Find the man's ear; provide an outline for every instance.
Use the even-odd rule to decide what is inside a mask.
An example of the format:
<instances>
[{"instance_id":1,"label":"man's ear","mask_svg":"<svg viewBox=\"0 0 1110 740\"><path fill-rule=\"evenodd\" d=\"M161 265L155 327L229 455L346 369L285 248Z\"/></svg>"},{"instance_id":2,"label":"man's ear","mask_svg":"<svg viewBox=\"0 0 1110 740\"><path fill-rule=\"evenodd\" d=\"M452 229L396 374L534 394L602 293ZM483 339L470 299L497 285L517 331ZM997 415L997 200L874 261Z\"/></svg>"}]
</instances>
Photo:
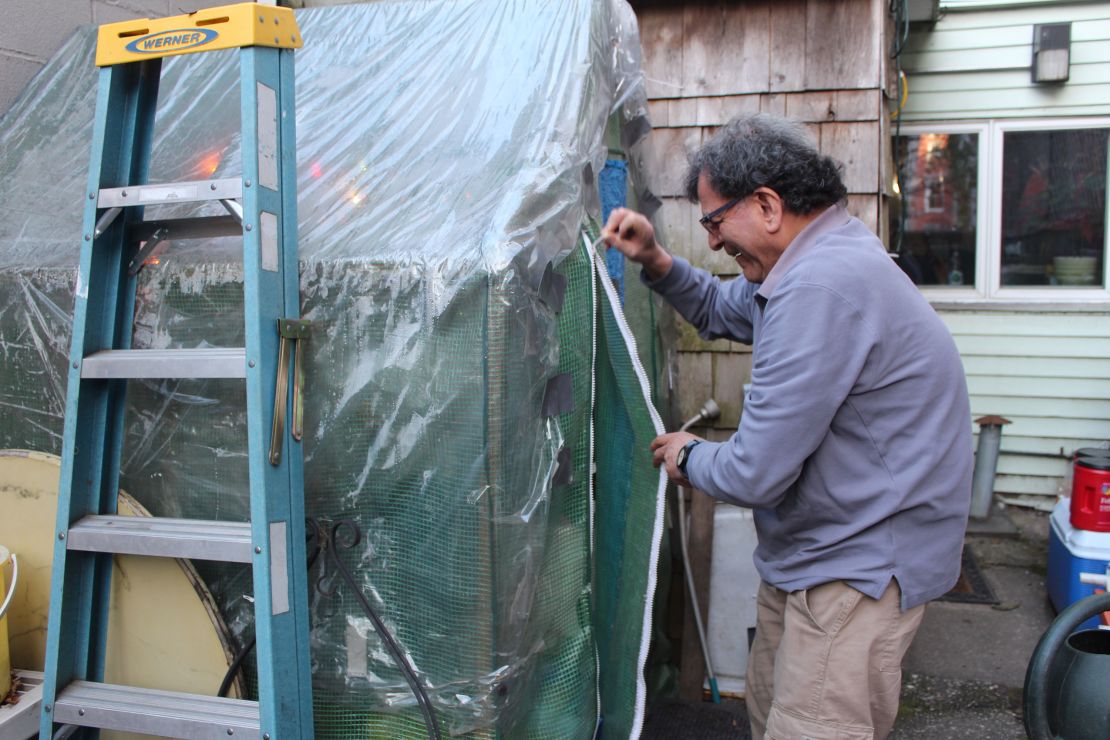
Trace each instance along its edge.
<instances>
[{"instance_id":1,"label":"man's ear","mask_svg":"<svg viewBox=\"0 0 1110 740\"><path fill-rule=\"evenodd\" d=\"M768 233L777 233L782 227L784 210L781 196L770 188L760 187L753 193L754 199L766 229Z\"/></svg>"}]
</instances>

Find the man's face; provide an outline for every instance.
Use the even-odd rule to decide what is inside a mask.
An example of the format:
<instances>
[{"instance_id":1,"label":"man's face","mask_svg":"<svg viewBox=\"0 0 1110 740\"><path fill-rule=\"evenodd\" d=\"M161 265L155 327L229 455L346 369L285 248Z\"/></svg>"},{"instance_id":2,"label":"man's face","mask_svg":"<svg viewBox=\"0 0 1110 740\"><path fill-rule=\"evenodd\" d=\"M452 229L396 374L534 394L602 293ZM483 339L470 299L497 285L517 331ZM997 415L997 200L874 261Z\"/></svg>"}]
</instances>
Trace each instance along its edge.
<instances>
[{"instance_id":1,"label":"man's face","mask_svg":"<svg viewBox=\"0 0 1110 740\"><path fill-rule=\"evenodd\" d=\"M737 203L713 219L714 223L708 226L708 246L715 251L723 250L735 259L748 282L763 282L781 255L781 250L775 248L766 227L764 211L754 194ZM731 199L723 197L712 188L707 177L703 172L698 183L698 198L702 214L708 214L726 205Z\"/></svg>"}]
</instances>

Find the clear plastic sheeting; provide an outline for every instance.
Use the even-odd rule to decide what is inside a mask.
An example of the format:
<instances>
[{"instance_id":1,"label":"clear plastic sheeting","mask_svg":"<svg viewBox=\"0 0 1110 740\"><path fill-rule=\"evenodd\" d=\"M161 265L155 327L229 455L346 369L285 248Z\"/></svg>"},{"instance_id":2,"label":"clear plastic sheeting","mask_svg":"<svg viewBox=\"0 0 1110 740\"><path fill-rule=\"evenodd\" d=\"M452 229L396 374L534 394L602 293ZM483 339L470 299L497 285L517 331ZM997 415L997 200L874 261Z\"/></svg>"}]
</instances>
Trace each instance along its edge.
<instances>
[{"instance_id":1,"label":"clear plastic sheeting","mask_svg":"<svg viewBox=\"0 0 1110 740\"><path fill-rule=\"evenodd\" d=\"M592 737L603 705L606 736L633 734L642 718L642 637L654 554L657 477L646 457L594 461L595 343L613 340L594 317L596 278L579 240L582 224L597 216L596 177L606 160L605 127L615 114L633 165L647 124L635 17L623 0L447 0L440 2L386 2L298 11L305 47L296 53L299 246L303 316L313 324L306 357L305 460L306 511L325 525L349 519L362 533L358 543L332 543L405 653L449 732L474 737ZM72 37L7 114L0 125L0 446L60 452L70 318L95 97L94 34L91 28ZM229 520L248 519L244 388L237 380L183 380L130 382L121 484L156 515ZM420 737L424 732L414 697L351 593L322 558L310 572L313 670L317 738ZM242 270L239 240L170 241L160 246L138 276L133 346L141 348L241 347ZM239 176L237 52L214 52L165 59L150 171L152 183ZM197 563L238 640L251 631L250 574L242 567ZM626 390L611 397L622 434L651 439L642 397ZM596 599L592 553L595 527L606 550L606 587L636 592L634 606ZM572 403L555 415L543 414L550 380L565 373L571 377ZM593 517L589 484L593 464L605 465L607 503ZM609 351L606 374L632 377L625 352ZM633 166L641 204L651 198ZM171 215L220 212L211 204Z\"/></svg>"}]
</instances>

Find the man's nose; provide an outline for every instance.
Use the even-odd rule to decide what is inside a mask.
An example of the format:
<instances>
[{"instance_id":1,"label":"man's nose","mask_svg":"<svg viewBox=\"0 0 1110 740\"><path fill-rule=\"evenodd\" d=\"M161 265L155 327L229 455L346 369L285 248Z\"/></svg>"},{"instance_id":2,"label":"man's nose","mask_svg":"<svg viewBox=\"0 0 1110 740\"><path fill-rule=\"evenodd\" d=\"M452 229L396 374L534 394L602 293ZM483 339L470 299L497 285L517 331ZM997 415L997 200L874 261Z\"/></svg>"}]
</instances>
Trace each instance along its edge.
<instances>
[{"instance_id":1,"label":"man's nose","mask_svg":"<svg viewBox=\"0 0 1110 740\"><path fill-rule=\"evenodd\" d=\"M709 231L707 235L708 243L709 248L714 251L718 251L722 249L724 242L723 238L721 236L719 231L713 230L715 231Z\"/></svg>"}]
</instances>

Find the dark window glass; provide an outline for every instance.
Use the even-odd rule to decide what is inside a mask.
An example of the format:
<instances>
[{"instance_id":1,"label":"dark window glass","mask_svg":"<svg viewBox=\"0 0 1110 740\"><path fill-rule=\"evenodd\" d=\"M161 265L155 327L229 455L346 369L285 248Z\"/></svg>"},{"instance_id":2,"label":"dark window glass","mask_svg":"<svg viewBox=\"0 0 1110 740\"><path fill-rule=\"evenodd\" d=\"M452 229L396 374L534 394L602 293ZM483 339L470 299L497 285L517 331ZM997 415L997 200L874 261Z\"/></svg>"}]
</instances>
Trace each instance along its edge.
<instances>
[{"instance_id":1,"label":"dark window glass","mask_svg":"<svg viewBox=\"0 0 1110 740\"><path fill-rule=\"evenodd\" d=\"M1041 286L1090 287L1102 285L1106 219L1107 129L1005 132L1003 142L1001 285L1006 286Z\"/></svg>"},{"instance_id":2,"label":"dark window glass","mask_svg":"<svg viewBox=\"0 0 1110 740\"><path fill-rule=\"evenodd\" d=\"M899 166L901 198L892 209L892 246L898 254L898 263L916 285L973 286L976 266L978 142L978 134L947 134L939 133L897 137L895 154Z\"/></svg>"}]
</instances>

